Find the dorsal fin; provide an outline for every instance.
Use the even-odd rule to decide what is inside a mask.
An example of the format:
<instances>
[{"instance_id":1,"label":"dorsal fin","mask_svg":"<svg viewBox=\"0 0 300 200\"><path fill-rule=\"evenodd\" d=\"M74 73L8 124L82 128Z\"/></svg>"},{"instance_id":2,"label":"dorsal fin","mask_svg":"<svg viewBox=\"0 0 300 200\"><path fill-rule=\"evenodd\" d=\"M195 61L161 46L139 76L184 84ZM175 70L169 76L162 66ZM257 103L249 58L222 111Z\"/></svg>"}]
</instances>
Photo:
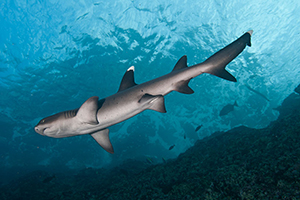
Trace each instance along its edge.
<instances>
[{"instance_id":1,"label":"dorsal fin","mask_svg":"<svg viewBox=\"0 0 300 200\"><path fill-rule=\"evenodd\" d=\"M187 64L187 56L185 55L181 57L176 64L172 71L174 71L182 69L188 67Z\"/></svg>"},{"instance_id":2,"label":"dorsal fin","mask_svg":"<svg viewBox=\"0 0 300 200\"><path fill-rule=\"evenodd\" d=\"M128 68L123 77L118 91L119 92L134 86L137 85L134 80L134 66L130 66L132 67Z\"/></svg>"},{"instance_id":3,"label":"dorsal fin","mask_svg":"<svg viewBox=\"0 0 300 200\"><path fill-rule=\"evenodd\" d=\"M90 124L98 124L97 116L98 106L98 97L96 96L92 96L94 97L91 97L82 104L82 105L79 109L76 115L77 118L82 122Z\"/></svg>"}]
</instances>

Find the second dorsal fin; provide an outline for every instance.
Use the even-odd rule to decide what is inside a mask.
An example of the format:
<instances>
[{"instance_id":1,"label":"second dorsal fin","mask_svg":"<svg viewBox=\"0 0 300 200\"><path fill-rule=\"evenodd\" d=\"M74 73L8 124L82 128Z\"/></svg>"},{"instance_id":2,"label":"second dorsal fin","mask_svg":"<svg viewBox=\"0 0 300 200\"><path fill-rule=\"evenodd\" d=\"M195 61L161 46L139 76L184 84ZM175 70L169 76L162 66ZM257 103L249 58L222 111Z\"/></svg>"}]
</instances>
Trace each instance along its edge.
<instances>
[{"instance_id":1,"label":"second dorsal fin","mask_svg":"<svg viewBox=\"0 0 300 200\"><path fill-rule=\"evenodd\" d=\"M118 91L119 92L134 86L137 85L134 80L134 66L130 66L132 67L128 68L123 77Z\"/></svg>"},{"instance_id":2,"label":"second dorsal fin","mask_svg":"<svg viewBox=\"0 0 300 200\"><path fill-rule=\"evenodd\" d=\"M181 57L176 64L172 71L174 71L182 69L188 67L187 64L187 56L185 55Z\"/></svg>"}]
</instances>

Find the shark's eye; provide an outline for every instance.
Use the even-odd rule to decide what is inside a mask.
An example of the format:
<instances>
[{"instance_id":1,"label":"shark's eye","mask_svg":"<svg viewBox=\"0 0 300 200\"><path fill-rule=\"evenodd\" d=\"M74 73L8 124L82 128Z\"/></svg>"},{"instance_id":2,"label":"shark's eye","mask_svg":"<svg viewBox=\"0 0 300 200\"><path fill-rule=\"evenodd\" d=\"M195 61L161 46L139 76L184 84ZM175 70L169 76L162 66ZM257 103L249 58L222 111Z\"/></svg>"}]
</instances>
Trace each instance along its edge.
<instances>
[{"instance_id":1,"label":"shark's eye","mask_svg":"<svg viewBox=\"0 0 300 200\"><path fill-rule=\"evenodd\" d=\"M40 122L44 123L46 121L44 119Z\"/></svg>"}]
</instances>

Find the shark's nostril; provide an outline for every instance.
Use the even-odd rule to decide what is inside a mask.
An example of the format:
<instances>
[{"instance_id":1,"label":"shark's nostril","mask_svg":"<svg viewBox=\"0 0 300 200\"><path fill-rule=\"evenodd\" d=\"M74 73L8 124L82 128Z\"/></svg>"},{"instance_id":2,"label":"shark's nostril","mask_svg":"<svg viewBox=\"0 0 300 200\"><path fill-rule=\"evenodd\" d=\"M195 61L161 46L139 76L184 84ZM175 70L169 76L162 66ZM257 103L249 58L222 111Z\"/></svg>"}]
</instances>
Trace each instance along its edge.
<instances>
[{"instance_id":1,"label":"shark's nostril","mask_svg":"<svg viewBox=\"0 0 300 200\"><path fill-rule=\"evenodd\" d=\"M43 129L41 129L37 127L34 128L35 132L37 132L38 134L45 135L43 133Z\"/></svg>"}]
</instances>

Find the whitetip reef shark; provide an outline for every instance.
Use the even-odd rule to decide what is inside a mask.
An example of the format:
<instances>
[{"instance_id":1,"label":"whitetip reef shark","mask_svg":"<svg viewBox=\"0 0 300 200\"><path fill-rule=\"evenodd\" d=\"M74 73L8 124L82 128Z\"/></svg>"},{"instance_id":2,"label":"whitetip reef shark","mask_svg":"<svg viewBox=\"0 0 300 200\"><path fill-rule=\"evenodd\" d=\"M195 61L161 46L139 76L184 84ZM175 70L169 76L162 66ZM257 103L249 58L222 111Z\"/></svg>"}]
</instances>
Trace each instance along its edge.
<instances>
[{"instance_id":1,"label":"whitetip reef shark","mask_svg":"<svg viewBox=\"0 0 300 200\"><path fill-rule=\"evenodd\" d=\"M189 67L187 65L187 56L185 55L180 58L171 72L165 75L141 84L136 84L134 80L134 66L130 67L125 73L121 82L118 92L101 100L96 96L91 97L84 102L80 108L72 110L61 112L45 118L41 120L35 127L35 131L41 135L56 138L60 138L88 134L94 138L103 149L110 153L115 153L109 138L109 127L128 119L138 114L147 109L154 110L162 113L166 112L164 100L164 96L173 91L175 91L186 94L191 94L195 92L188 86L191 79L203 73L208 73L230 81L236 82L236 78L225 70L226 65L239 55L244 49L246 45L251 46L250 39L253 32L251 29L239 38L207 59L203 62Z\"/></svg>"}]
</instances>

